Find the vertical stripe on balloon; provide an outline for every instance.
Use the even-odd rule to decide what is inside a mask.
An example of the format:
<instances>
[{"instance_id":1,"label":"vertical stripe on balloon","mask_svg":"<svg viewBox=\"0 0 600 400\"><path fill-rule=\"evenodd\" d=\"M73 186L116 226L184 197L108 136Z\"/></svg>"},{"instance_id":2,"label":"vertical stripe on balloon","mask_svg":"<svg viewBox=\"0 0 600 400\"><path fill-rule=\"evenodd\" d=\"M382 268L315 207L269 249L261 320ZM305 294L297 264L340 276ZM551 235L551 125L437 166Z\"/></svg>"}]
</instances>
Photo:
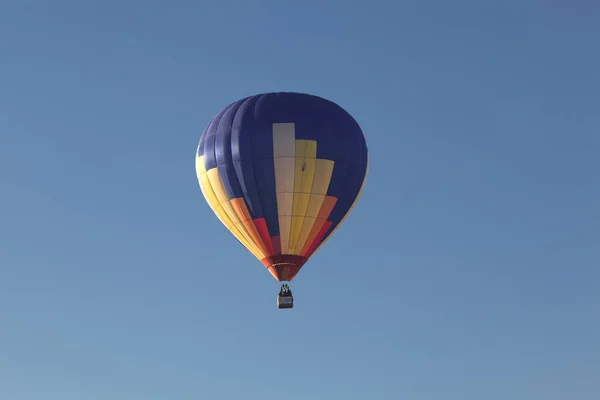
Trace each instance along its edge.
<instances>
[{"instance_id":1,"label":"vertical stripe on balloon","mask_svg":"<svg viewBox=\"0 0 600 400\"><path fill-rule=\"evenodd\" d=\"M329 186L334 166L334 162L329 160L317 159L315 163L315 172L313 181L309 192L310 194L307 206L303 220L303 224L300 231L294 254L302 255L305 246L312 238L311 233L316 236L319 228L314 226L325 221L318 221L320 212L326 197L327 190ZM317 233L313 233L316 229Z\"/></svg>"},{"instance_id":2,"label":"vertical stripe on balloon","mask_svg":"<svg viewBox=\"0 0 600 400\"><path fill-rule=\"evenodd\" d=\"M281 254L288 254L290 237L294 186L295 164L295 125L292 123L274 123L272 127L274 154L274 162L276 190L280 235Z\"/></svg>"},{"instance_id":3,"label":"vertical stripe on balloon","mask_svg":"<svg viewBox=\"0 0 600 400\"><path fill-rule=\"evenodd\" d=\"M292 217L289 254L298 254L298 243L304 222L307 210L314 178L316 166L316 156L317 142L313 140L296 140L295 176L294 187L292 211Z\"/></svg>"}]
</instances>

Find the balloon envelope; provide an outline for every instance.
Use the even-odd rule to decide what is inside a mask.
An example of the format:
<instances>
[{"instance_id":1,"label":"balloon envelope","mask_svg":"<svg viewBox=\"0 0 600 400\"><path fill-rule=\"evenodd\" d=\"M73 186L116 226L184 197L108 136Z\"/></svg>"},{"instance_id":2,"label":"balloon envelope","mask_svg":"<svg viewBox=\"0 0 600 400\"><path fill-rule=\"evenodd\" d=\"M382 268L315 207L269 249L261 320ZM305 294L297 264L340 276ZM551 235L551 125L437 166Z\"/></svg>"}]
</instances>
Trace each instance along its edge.
<instances>
[{"instance_id":1,"label":"balloon envelope","mask_svg":"<svg viewBox=\"0 0 600 400\"><path fill-rule=\"evenodd\" d=\"M362 193L368 170L368 152L363 132L351 115L334 103L317 96L298 93L266 93L245 98L230 104L213 118L202 133L196 154L196 172L203 195L215 214L239 241L266 266L276 280L291 281L306 262L343 222Z\"/></svg>"}]
</instances>

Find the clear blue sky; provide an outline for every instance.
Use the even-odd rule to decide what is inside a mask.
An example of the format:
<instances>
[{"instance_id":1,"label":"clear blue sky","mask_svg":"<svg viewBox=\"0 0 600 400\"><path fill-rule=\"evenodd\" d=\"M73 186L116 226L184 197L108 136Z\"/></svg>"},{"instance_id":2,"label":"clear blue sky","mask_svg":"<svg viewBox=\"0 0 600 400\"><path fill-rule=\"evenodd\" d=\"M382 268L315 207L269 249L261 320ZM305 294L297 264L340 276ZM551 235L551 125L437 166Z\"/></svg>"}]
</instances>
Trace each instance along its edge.
<instances>
[{"instance_id":1,"label":"clear blue sky","mask_svg":"<svg viewBox=\"0 0 600 400\"><path fill-rule=\"evenodd\" d=\"M12 0L0 5L0 398L8 400L386 399L427 400L596 400L600 391L600 66L597 1L295 1L54 1ZM292 284L297 303L294 311L276 310L277 281L220 224L203 199L195 176L194 156L202 128L219 109L241 97L268 91L298 91L321 95L345 107L361 123L371 154L371 173L363 197L349 220L304 268Z\"/></svg>"}]
</instances>

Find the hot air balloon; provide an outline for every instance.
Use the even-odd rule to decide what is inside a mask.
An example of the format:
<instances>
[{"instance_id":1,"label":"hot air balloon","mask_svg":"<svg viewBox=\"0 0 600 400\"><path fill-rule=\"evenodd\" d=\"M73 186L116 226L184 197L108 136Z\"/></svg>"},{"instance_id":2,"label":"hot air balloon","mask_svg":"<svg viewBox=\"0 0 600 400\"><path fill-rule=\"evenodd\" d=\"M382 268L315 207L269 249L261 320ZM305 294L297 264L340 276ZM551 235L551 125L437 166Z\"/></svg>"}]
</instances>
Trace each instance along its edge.
<instances>
[{"instance_id":1,"label":"hot air balloon","mask_svg":"<svg viewBox=\"0 0 600 400\"><path fill-rule=\"evenodd\" d=\"M363 132L352 116L337 104L318 96L300 93L279 92L255 95L233 102L212 118L201 135L196 156L196 171L201 191L209 206L224 225L267 269L276 280L283 282L278 298L278 308L293 308L293 298L288 284L317 250L321 248L346 219L362 193L368 172L368 152Z\"/></svg>"}]
</instances>

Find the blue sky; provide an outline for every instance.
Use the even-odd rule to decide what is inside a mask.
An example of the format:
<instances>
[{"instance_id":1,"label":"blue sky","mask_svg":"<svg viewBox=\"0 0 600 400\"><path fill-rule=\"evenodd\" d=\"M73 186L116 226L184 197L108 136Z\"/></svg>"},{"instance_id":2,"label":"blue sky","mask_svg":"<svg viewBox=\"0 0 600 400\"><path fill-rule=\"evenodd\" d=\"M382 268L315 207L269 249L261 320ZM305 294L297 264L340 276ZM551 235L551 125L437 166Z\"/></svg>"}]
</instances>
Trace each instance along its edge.
<instances>
[{"instance_id":1,"label":"blue sky","mask_svg":"<svg viewBox=\"0 0 600 400\"><path fill-rule=\"evenodd\" d=\"M517 1L265 1L12 1L0 4L0 362L0 398L14 400L87 400L284 399L531 400L597 399L600 388L600 186L598 182L600 143L600 63L597 1ZM363 197L347 222L304 268L292 284L297 304L292 312L276 310L277 281L220 224L203 199L195 177L194 154L202 129L215 113L237 98L269 91L298 91L321 95L345 107L361 124L371 153L370 177Z\"/></svg>"}]
</instances>

